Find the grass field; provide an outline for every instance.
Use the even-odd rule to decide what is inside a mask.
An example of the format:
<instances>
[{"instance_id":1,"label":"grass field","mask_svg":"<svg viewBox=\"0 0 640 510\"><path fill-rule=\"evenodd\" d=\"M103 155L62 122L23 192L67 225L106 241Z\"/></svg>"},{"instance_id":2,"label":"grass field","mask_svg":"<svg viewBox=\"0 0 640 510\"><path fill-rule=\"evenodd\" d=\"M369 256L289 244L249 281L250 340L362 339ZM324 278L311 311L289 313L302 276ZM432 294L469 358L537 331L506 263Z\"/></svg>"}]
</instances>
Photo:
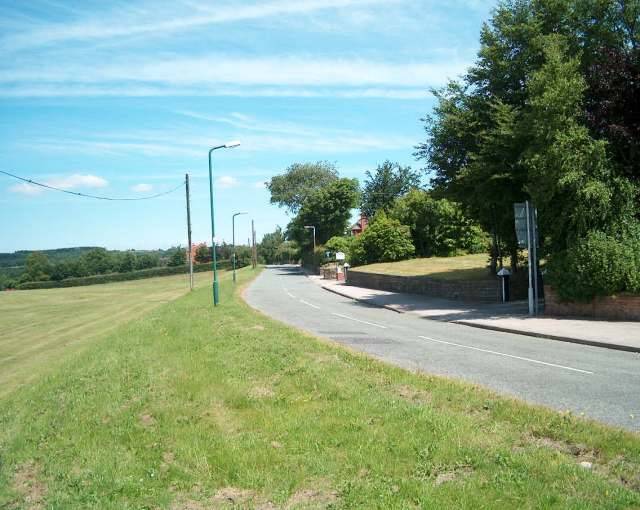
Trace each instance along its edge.
<instances>
[{"instance_id":1,"label":"grass field","mask_svg":"<svg viewBox=\"0 0 640 510\"><path fill-rule=\"evenodd\" d=\"M178 275L103 285L46 290L0 292L0 397L15 389L19 385L27 383L44 368L54 366L60 357L85 346L93 339L115 329L120 325L186 293L188 289L187 275ZM195 273L194 278L195 287L204 285L211 280L211 273Z\"/></svg>"},{"instance_id":2,"label":"grass field","mask_svg":"<svg viewBox=\"0 0 640 510\"><path fill-rule=\"evenodd\" d=\"M438 279L447 280L481 280L491 277L488 270L488 258L486 254L474 254L454 257L442 257L420 258L388 263L379 263L352 268L357 271L406 276L412 276L423 275Z\"/></svg>"},{"instance_id":3,"label":"grass field","mask_svg":"<svg viewBox=\"0 0 640 510\"><path fill-rule=\"evenodd\" d=\"M88 343L88 348L71 354L61 364L0 399L0 508L159 508L194 510L213 508L502 508L640 508L640 437L563 414L521 404L476 387L436 377L422 376L395 368L299 332L256 313L239 299L225 275L221 288L221 306L212 311L208 289L203 288L164 305ZM71 307L48 316L50 325L75 309ZM239 272L239 282L244 285L253 273L249 268ZM52 289L39 297L44 300L60 291ZM579 466L582 461L592 462L592 470Z\"/></svg>"}]
</instances>

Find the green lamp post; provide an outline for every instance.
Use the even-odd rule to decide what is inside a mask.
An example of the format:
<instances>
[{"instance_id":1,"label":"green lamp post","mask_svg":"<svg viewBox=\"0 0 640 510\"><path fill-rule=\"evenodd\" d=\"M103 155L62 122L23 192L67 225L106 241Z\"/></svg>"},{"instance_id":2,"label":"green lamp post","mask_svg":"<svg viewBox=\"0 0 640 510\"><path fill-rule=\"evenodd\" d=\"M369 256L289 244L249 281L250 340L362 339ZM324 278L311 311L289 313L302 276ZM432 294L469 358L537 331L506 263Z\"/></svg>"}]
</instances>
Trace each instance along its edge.
<instances>
[{"instance_id":1,"label":"green lamp post","mask_svg":"<svg viewBox=\"0 0 640 510\"><path fill-rule=\"evenodd\" d=\"M213 300L214 306L217 306L219 302L219 284L217 274L217 263L215 239L214 207L213 194L212 155L213 151L224 148L232 148L240 145L240 141L233 141L222 145L216 146L210 149L208 155L209 171L210 205L211 227L212 257L213 281Z\"/></svg>"}]
</instances>

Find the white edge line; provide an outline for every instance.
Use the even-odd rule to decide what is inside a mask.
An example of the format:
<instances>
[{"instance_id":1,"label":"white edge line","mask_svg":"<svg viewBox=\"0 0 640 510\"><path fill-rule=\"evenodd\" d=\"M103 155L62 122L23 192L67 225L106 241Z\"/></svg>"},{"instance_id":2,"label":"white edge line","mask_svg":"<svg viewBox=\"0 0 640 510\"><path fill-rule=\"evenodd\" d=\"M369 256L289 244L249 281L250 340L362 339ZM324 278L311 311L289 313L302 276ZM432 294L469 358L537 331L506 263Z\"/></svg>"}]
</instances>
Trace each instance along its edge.
<instances>
[{"instance_id":1,"label":"white edge line","mask_svg":"<svg viewBox=\"0 0 640 510\"><path fill-rule=\"evenodd\" d=\"M332 315L346 319L352 320L361 323L377 327L383 329L387 329L387 327L382 325L370 322L365 321L337 313L332 313Z\"/></svg>"},{"instance_id":2,"label":"white edge line","mask_svg":"<svg viewBox=\"0 0 640 510\"><path fill-rule=\"evenodd\" d=\"M499 352L456 343L447 341L439 340L424 336L419 336L419 338L439 343L456 346L478 351L526 361L533 363L554 367L577 372L592 375L595 373L589 371L556 364L541 361L509 354Z\"/></svg>"}]
</instances>

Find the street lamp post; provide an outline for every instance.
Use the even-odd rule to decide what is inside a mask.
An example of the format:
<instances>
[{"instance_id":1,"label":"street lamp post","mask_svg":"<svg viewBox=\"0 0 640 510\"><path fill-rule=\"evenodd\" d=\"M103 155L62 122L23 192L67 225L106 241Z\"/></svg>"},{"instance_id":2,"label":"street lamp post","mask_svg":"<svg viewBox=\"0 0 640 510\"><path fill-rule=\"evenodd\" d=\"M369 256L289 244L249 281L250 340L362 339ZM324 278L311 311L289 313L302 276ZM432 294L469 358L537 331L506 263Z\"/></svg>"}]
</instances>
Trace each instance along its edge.
<instances>
[{"instance_id":1,"label":"street lamp post","mask_svg":"<svg viewBox=\"0 0 640 510\"><path fill-rule=\"evenodd\" d=\"M214 206L213 195L212 157L213 151L224 148L232 148L240 145L240 141L233 141L225 144L213 147L209 151L208 155L209 171L210 210L211 224L212 259L213 279L213 300L214 306L217 306L219 302L219 284L217 274L217 264L215 238Z\"/></svg>"},{"instance_id":2,"label":"street lamp post","mask_svg":"<svg viewBox=\"0 0 640 510\"><path fill-rule=\"evenodd\" d=\"M232 235L233 259L232 263L233 267L233 283L236 284L236 258L235 235L235 217L239 215L244 215L248 212L237 212L232 215Z\"/></svg>"},{"instance_id":3,"label":"street lamp post","mask_svg":"<svg viewBox=\"0 0 640 510\"><path fill-rule=\"evenodd\" d=\"M304 226L305 229L312 229L313 231L313 251L315 255L316 245L316 227L314 226Z\"/></svg>"}]
</instances>

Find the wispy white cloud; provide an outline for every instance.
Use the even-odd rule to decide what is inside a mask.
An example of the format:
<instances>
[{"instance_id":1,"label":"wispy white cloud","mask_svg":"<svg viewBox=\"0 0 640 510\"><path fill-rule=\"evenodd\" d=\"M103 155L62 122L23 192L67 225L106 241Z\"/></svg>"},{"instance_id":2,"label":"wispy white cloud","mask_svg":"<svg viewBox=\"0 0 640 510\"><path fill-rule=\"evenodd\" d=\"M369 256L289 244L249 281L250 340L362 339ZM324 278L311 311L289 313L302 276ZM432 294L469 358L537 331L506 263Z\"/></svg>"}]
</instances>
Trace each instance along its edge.
<instances>
[{"instance_id":1,"label":"wispy white cloud","mask_svg":"<svg viewBox=\"0 0 640 510\"><path fill-rule=\"evenodd\" d=\"M145 183L140 183L131 187L131 190L135 192L149 192L153 190L153 185Z\"/></svg>"},{"instance_id":2,"label":"wispy white cloud","mask_svg":"<svg viewBox=\"0 0 640 510\"><path fill-rule=\"evenodd\" d=\"M194 58L184 57L135 61L130 60L101 65L92 60L82 64L71 62L63 66L58 62L48 66L37 65L4 69L0 79L3 84L32 83L87 85L91 84L139 86L139 82L152 87L199 87L213 91L218 87L222 93L235 87L299 87L326 88L331 87L368 89L383 88L425 88L442 83L449 77L454 77L466 70L467 62L446 60L437 62L395 62L342 58L315 58L311 56L273 56L253 58L231 58L227 56L216 54Z\"/></svg>"},{"instance_id":3,"label":"wispy white cloud","mask_svg":"<svg viewBox=\"0 0 640 510\"><path fill-rule=\"evenodd\" d=\"M222 176L216 179L215 183L217 187L223 189L227 189L235 187L239 185L239 180L232 176Z\"/></svg>"},{"instance_id":4,"label":"wispy white cloud","mask_svg":"<svg viewBox=\"0 0 640 510\"><path fill-rule=\"evenodd\" d=\"M67 190L78 188L103 188L108 185L108 181L101 177L89 174L73 174L73 175L49 179L46 183L51 186Z\"/></svg>"},{"instance_id":5,"label":"wispy white cloud","mask_svg":"<svg viewBox=\"0 0 640 510\"><path fill-rule=\"evenodd\" d=\"M8 190L11 192L31 196L38 195L44 191L44 188L30 184L26 183L18 183L9 187Z\"/></svg>"},{"instance_id":6,"label":"wispy white cloud","mask_svg":"<svg viewBox=\"0 0 640 510\"><path fill-rule=\"evenodd\" d=\"M265 181L258 181L254 183L254 188L261 189L267 188L266 187Z\"/></svg>"},{"instance_id":7,"label":"wispy white cloud","mask_svg":"<svg viewBox=\"0 0 640 510\"><path fill-rule=\"evenodd\" d=\"M323 10L386 3L397 3L398 0L282 0L278 1L249 3L241 6L237 3L208 7L201 3L193 4L189 14L185 15L186 9L175 10L158 8L158 4L137 6L137 8L122 8L112 13L105 13L100 17L93 16L76 22L58 23L49 23L28 27L24 30L0 39L0 47L4 50L13 50L52 45L70 41L90 41L137 36L166 35L170 33L181 32L211 25L244 21L286 15L298 15Z\"/></svg>"},{"instance_id":8,"label":"wispy white cloud","mask_svg":"<svg viewBox=\"0 0 640 510\"><path fill-rule=\"evenodd\" d=\"M68 176L56 177L44 180L43 184L61 189L68 190L79 188L102 188L108 186L108 181L101 177L89 174L84 175L80 174L73 174ZM23 182L12 185L8 188L10 192L26 195L33 196L41 194L46 188Z\"/></svg>"}]
</instances>

